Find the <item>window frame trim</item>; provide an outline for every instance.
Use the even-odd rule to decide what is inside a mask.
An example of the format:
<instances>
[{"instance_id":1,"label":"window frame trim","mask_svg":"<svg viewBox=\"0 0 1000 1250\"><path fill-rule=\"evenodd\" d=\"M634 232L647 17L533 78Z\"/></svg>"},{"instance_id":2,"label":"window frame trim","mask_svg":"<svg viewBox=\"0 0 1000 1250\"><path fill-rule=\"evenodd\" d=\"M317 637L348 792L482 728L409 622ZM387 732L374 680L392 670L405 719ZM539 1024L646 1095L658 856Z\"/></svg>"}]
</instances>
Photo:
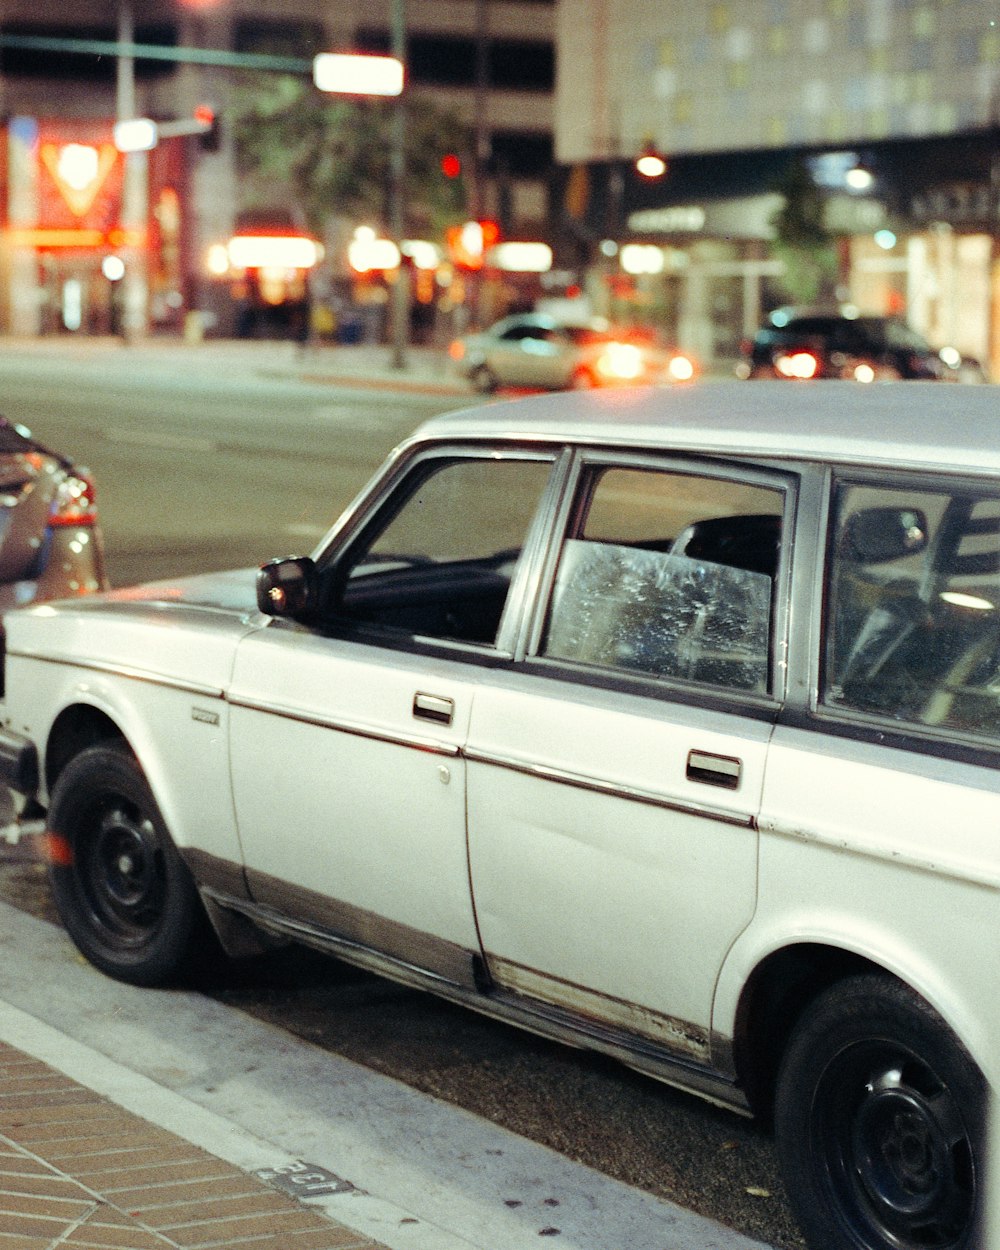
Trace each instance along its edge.
<instances>
[{"instance_id":1,"label":"window frame trim","mask_svg":"<svg viewBox=\"0 0 1000 1250\"><path fill-rule=\"evenodd\" d=\"M787 699L792 580L800 495L805 466L790 468L768 460L728 459L705 454L575 445L568 448L570 455L562 497L551 519L548 537L536 578L532 605L513 657L527 671L602 687L623 685L631 691L663 697L665 692L674 692L681 701L696 701L705 696L726 704L767 709L779 708ZM675 473L710 478L774 490L782 500L782 535L777 572L772 589L772 616L768 655L769 689L763 693L674 678L587 665L540 654L548 608L553 594L558 564L571 520L579 505L581 482L594 469L611 467Z\"/></svg>"},{"instance_id":2,"label":"window frame trim","mask_svg":"<svg viewBox=\"0 0 1000 1250\"><path fill-rule=\"evenodd\" d=\"M392 462L368 493L359 498L342 521L317 551L316 560L322 576L336 581L357 544L364 541L370 525L388 505L411 473L426 472L435 460L440 462L439 469L458 461L523 461L549 465L548 479L539 496L528 527L493 645L419 634L336 616L315 629L319 634L406 653L433 654L468 660L512 660L538 548L545 540L551 514L550 498L558 499L564 487L568 457L566 447L547 443L471 441L448 441L419 445ZM395 515L406 507L405 500Z\"/></svg>"},{"instance_id":3,"label":"window frame trim","mask_svg":"<svg viewBox=\"0 0 1000 1250\"><path fill-rule=\"evenodd\" d=\"M920 753L972 762L984 762L994 768L1000 755L1000 731L995 739L942 725L930 726L917 721L900 720L870 710L835 705L825 700L830 611L837 511L836 492L842 486L857 486L898 491L913 490L943 496L965 492L1000 500L1000 485L995 478L975 477L958 473L938 473L891 467L870 468L832 463L823 468L824 498L821 511L819 552L812 615L817 635L810 656L810 694L808 712L814 728L847 737Z\"/></svg>"}]
</instances>

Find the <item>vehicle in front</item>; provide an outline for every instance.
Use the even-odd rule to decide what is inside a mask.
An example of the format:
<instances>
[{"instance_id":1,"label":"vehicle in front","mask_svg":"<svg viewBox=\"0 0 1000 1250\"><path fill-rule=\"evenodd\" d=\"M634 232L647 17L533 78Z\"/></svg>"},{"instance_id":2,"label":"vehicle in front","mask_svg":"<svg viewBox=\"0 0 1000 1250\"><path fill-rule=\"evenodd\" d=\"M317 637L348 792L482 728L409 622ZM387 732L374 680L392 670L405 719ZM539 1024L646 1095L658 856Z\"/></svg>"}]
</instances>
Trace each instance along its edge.
<instances>
[{"instance_id":1,"label":"vehicle in front","mask_svg":"<svg viewBox=\"0 0 1000 1250\"><path fill-rule=\"evenodd\" d=\"M974 1250L984 1189L986 1065L997 1048L990 1013L998 985L989 943L1000 918L1000 455L989 388L733 384L541 396L436 418L405 443L310 557L26 608L9 616L0 776L45 811L53 895L70 936L99 969L137 985L173 982L218 942L237 955L278 939L296 941L562 1041L591 1048L717 1103L774 1119L787 1192L813 1250Z\"/></svg>"},{"instance_id":2,"label":"vehicle in front","mask_svg":"<svg viewBox=\"0 0 1000 1250\"><path fill-rule=\"evenodd\" d=\"M736 368L737 376L746 379L812 380L819 379L853 380L865 383L894 380L920 380L980 383L988 380L980 362L949 346L937 350L899 317L862 314L851 305L829 309L801 309L785 307L774 310L754 336L743 345L743 355Z\"/></svg>"},{"instance_id":3,"label":"vehicle in front","mask_svg":"<svg viewBox=\"0 0 1000 1250\"><path fill-rule=\"evenodd\" d=\"M643 327L615 326L600 317L568 322L544 313L525 313L508 316L484 331L454 340L448 349L453 369L482 393L491 393L503 387L550 390L689 383L697 378L698 369L691 355L662 346L653 332Z\"/></svg>"},{"instance_id":4,"label":"vehicle in front","mask_svg":"<svg viewBox=\"0 0 1000 1250\"><path fill-rule=\"evenodd\" d=\"M74 464L71 459L42 445L27 429L0 416L0 612L38 600L85 595L107 588L102 538L99 530L93 480L87 470Z\"/></svg>"}]
</instances>

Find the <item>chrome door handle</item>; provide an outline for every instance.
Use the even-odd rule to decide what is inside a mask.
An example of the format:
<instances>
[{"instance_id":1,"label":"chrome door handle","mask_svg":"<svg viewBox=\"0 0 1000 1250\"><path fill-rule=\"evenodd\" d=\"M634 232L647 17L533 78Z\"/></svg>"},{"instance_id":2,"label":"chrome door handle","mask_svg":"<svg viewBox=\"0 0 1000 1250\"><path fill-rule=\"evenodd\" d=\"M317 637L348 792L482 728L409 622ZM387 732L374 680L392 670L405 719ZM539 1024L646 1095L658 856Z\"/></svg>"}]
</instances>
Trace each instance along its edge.
<instances>
[{"instance_id":1,"label":"chrome door handle","mask_svg":"<svg viewBox=\"0 0 1000 1250\"><path fill-rule=\"evenodd\" d=\"M742 762L739 758L720 755L714 753L692 750L687 757L686 775L688 780L718 787L734 790L738 789L741 780Z\"/></svg>"},{"instance_id":2,"label":"chrome door handle","mask_svg":"<svg viewBox=\"0 0 1000 1250\"><path fill-rule=\"evenodd\" d=\"M417 692L414 696L413 705L413 717L426 720L441 724L451 725L454 713L454 700L448 698L421 692Z\"/></svg>"}]
</instances>

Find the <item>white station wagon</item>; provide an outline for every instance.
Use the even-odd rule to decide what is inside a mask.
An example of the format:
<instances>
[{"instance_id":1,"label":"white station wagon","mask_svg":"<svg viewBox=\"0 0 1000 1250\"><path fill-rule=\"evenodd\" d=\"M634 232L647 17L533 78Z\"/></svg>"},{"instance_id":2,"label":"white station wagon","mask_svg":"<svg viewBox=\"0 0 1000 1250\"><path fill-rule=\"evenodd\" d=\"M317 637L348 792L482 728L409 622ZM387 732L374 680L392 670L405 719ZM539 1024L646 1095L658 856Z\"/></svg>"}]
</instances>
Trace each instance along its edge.
<instances>
[{"instance_id":1,"label":"white station wagon","mask_svg":"<svg viewBox=\"0 0 1000 1250\"><path fill-rule=\"evenodd\" d=\"M176 979L215 935L233 955L275 938L293 939L559 1039L616 1056L634 1068L742 1111L773 1115L788 1189L809 1243L818 1250L955 1250L980 1244L987 1061L997 1045L986 1008L997 993L1000 846L1000 407L992 388L731 383L698 388L541 396L434 419L401 446L312 557L278 560L253 572L201 577L20 610L8 616L0 777L26 796L26 815L47 811L53 892L68 931L89 960L111 975L144 985Z\"/></svg>"}]
</instances>

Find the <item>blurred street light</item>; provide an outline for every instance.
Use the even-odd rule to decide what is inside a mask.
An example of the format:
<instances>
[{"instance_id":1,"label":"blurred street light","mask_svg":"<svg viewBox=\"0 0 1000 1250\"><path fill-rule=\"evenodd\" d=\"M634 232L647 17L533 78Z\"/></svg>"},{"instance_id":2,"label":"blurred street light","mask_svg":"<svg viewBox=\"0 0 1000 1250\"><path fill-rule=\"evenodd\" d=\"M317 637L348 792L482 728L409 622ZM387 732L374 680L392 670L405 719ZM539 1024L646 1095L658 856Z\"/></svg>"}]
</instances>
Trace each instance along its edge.
<instances>
[{"instance_id":1,"label":"blurred street light","mask_svg":"<svg viewBox=\"0 0 1000 1250\"><path fill-rule=\"evenodd\" d=\"M404 0L392 0L391 41L392 56L323 53L316 56L313 63L314 83L321 90L340 94L396 96L391 136L389 204L392 241L400 258L403 239L403 205L405 170L405 115L401 98L405 82L405 27ZM408 337L409 305L408 275L399 264L392 293L392 310L393 367L402 369L406 363L405 350Z\"/></svg>"},{"instance_id":2,"label":"blurred street light","mask_svg":"<svg viewBox=\"0 0 1000 1250\"><path fill-rule=\"evenodd\" d=\"M667 163L664 157L651 141L646 144L636 160L635 165L636 171L645 178L654 179L661 177L666 173Z\"/></svg>"},{"instance_id":3,"label":"blurred street light","mask_svg":"<svg viewBox=\"0 0 1000 1250\"><path fill-rule=\"evenodd\" d=\"M125 152L120 224L127 238L136 240L125 248L122 258L124 271L121 281L123 310L122 331L126 343L146 336L148 328L148 265L146 232L148 224L148 147L132 147ZM143 120L136 117L135 74L134 56L123 54L118 57L116 65L116 133L123 124ZM134 45L134 18L131 0L119 0L117 37L119 45Z\"/></svg>"}]
</instances>

